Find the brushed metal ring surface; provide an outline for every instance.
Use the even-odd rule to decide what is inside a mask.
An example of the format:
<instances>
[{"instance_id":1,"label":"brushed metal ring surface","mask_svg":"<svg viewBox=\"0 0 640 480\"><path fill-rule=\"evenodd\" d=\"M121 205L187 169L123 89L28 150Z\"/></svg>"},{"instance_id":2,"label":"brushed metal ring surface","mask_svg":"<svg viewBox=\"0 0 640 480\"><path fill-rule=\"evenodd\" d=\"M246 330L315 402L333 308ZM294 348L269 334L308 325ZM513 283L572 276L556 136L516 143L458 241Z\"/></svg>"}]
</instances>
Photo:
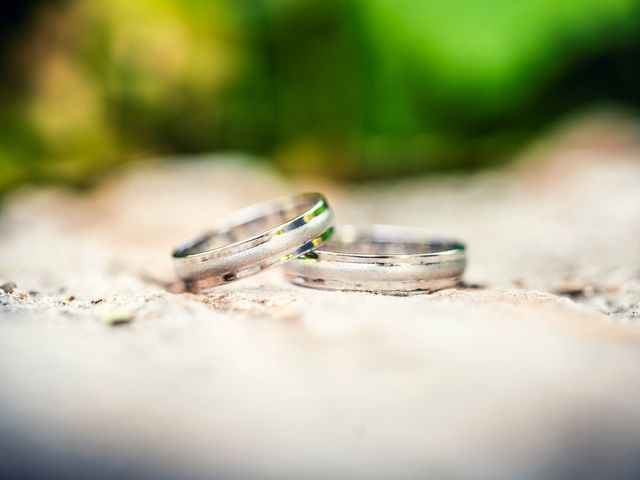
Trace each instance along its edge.
<instances>
[{"instance_id":1,"label":"brushed metal ring surface","mask_svg":"<svg viewBox=\"0 0 640 480\"><path fill-rule=\"evenodd\" d=\"M254 205L238 211L220 221L214 229L194 239L188 241L174 250L173 257L176 271L188 290L195 291L228 283L260 272L266 269L290 260L318 246L331 236L333 229L333 215L325 197L318 193L304 193L298 195L285 197Z\"/></svg>"},{"instance_id":2,"label":"brushed metal ring surface","mask_svg":"<svg viewBox=\"0 0 640 480\"><path fill-rule=\"evenodd\" d=\"M421 229L383 225L375 225L367 227L347 226L337 227L335 235L320 247L287 263L284 268L286 278L295 285L330 290L349 290L394 293L427 292L454 286L459 283L466 265L465 245L455 240L435 238L430 232Z\"/></svg>"}]
</instances>

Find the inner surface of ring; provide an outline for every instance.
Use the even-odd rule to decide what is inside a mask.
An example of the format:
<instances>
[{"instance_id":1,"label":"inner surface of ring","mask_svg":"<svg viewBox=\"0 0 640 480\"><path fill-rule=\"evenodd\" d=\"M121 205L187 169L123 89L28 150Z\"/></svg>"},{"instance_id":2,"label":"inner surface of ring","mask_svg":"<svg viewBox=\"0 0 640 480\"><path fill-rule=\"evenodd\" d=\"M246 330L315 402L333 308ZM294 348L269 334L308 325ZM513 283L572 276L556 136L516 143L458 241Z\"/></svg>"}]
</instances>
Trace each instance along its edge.
<instances>
[{"instance_id":1,"label":"inner surface of ring","mask_svg":"<svg viewBox=\"0 0 640 480\"><path fill-rule=\"evenodd\" d=\"M310 210L319 200L317 196L304 196L284 203L284 201L258 208L250 213L241 212L229 218L229 224L218 228L204 235L190 244L176 250L175 255L182 256L198 253L226 246L258 236L270 230L278 227L292 220Z\"/></svg>"},{"instance_id":2,"label":"inner surface of ring","mask_svg":"<svg viewBox=\"0 0 640 480\"><path fill-rule=\"evenodd\" d=\"M416 240L406 241L387 239L359 238L352 240L330 239L321 246L319 250L327 252L350 255L356 254L365 255L407 255L436 253L460 249L460 245L452 241L431 240L419 241Z\"/></svg>"}]
</instances>

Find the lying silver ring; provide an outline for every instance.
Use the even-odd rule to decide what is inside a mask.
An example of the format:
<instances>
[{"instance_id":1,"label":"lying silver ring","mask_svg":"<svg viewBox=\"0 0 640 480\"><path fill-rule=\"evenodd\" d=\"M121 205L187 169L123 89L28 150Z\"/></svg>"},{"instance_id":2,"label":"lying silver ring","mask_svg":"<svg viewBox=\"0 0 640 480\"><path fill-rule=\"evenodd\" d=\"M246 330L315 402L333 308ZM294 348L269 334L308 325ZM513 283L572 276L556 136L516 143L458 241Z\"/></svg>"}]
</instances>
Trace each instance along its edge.
<instances>
[{"instance_id":1,"label":"lying silver ring","mask_svg":"<svg viewBox=\"0 0 640 480\"><path fill-rule=\"evenodd\" d=\"M427 292L453 286L460 282L466 263L465 246L458 241L433 238L428 231L413 228L379 225L368 227L340 226L333 237L319 248L287 263L284 268L287 279L297 285L322 289L368 291L392 293Z\"/></svg>"},{"instance_id":2,"label":"lying silver ring","mask_svg":"<svg viewBox=\"0 0 640 480\"><path fill-rule=\"evenodd\" d=\"M173 253L174 262L178 276L183 280L187 289L193 291L220 285L256 274L265 269L287 261L318 246L331 236L333 229L333 216L325 197L317 193L306 193L254 205L239 211L224 219L211 231L176 248Z\"/></svg>"}]
</instances>

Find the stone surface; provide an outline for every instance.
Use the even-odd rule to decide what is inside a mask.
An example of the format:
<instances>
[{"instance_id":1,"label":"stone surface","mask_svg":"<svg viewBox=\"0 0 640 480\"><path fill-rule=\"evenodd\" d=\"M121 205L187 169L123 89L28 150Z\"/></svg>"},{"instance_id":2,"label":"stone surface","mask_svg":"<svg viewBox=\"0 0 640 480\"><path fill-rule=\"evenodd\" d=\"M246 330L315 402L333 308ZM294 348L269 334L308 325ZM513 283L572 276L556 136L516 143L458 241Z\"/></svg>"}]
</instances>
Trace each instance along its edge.
<instances>
[{"instance_id":1,"label":"stone surface","mask_svg":"<svg viewBox=\"0 0 640 480\"><path fill-rule=\"evenodd\" d=\"M608 119L584 122L555 133L511 169L462 177L443 176L352 186L308 179L286 180L266 168L227 156L214 161L149 162L118 172L91 192L72 192L52 188L17 191L6 203L0 223L0 471L29 478L429 478L636 478L640 477L640 143L635 127ZM312 189L326 192L341 222L421 225L468 241L470 263L464 286L427 295L399 296L317 291L287 285L278 269L201 295L183 293L174 278L169 253L175 243L208 227L217 217L243 205L293 191Z\"/></svg>"}]
</instances>

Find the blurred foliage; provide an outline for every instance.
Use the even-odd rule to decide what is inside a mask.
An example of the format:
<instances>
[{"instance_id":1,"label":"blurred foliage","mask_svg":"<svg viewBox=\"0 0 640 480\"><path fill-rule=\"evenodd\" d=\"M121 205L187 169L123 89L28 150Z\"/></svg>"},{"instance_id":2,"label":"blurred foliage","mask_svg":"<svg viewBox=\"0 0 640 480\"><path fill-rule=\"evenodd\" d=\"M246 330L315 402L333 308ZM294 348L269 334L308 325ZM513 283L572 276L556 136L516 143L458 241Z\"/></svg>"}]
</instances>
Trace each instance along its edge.
<instances>
[{"instance_id":1,"label":"blurred foliage","mask_svg":"<svg viewBox=\"0 0 640 480\"><path fill-rule=\"evenodd\" d=\"M631 110L640 106L638 83L640 71L640 0L447 0L120 0L30 1L11 3L2 19L0 70L0 192L23 181L54 180L85 183L116 163L141 156L231 150L252 152L272 159L287 171L323 173L343 178L374 178L449 168L470 169L502 162L510 152L554 118L595 102L616 102Z\"/></svg>"}]
</instances>

